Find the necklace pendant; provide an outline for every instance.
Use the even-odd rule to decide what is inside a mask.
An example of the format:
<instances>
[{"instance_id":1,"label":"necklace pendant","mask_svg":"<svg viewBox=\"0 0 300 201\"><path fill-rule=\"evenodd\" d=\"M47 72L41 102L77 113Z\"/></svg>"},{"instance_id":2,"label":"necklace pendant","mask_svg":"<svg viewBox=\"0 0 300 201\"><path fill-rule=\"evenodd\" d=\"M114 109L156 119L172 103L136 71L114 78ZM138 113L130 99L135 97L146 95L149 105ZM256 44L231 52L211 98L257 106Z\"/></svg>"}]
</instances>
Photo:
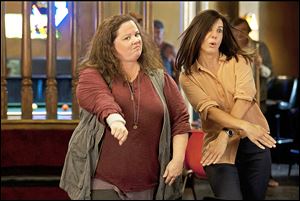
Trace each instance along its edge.
<instances>
[{"instance_id":1,"label":"necklace pendant","mask_svg":"<svg viewBox=\"0 0 300 201\"><path fill-rule=\"evenodd\" d=\"M135 123L133 126L133 129L137 129L138 127Z\"/></svg>"}]
</instances>

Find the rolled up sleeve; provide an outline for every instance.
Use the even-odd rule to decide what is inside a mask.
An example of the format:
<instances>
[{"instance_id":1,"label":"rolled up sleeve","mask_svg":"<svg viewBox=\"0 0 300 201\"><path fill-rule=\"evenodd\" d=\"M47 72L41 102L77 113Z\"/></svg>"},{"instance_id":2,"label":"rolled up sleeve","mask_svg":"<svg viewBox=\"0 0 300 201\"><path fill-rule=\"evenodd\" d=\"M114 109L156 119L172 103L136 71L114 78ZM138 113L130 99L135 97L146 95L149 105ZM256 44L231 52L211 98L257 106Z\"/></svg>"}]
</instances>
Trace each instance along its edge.
<instances>
[{"instance_id":1,"label":"rolled up sleeve","mask_svg":"<svg viewBox=\"0 0 300 201\"><path fill-rule=\"evenodd\" d=\"M249 62L247 64L246 61L243 57L239 57L239 63L238 61L235 65L236 81L236 83L234 96L234 100L239 99L247 100L248 101L252 101L255 99L256 91L255 83L251 66Z\"/></svg>"},{"instance_id":2,"label":"rolled up sleeve","mask_svg":"<svg viewBox=\"0 0 300 201\"><path fill-rule=\"evenodd\" d=\"M208 110L212 107L219 107L219 106L216 101L211 101L209 100L205 102L199 107L200 108L196 111L199 111L201 113L201 117L205 120L207 120L207 118Z\"/></svg>"},{"instance_id":3,"label":"rolled up sleeve","mask_svg":"<svg viewBox=\"0 0 300 201\"><path fill-rule=\"evenodd\" d=\"M192 78L188 76L183 73L181 73L179 81L182 88L188 100L192 106L196 111L201 113L201 118L205 120L206 120L209 108L214 107L219 107L218 103L210 98L203 90L201 86L197 85L195 80Z\"/></svg>"},{"instance_id":4,"label":"rolled up sleeve","mask_svg":"<svg viewBox=\"0 0 300 201\"><path fill-rule=\"evenodd\" d=\"M191 127L189 121L189 116L188 111L183 99L182 95L181 95L177 85L173 79L172 77L165 73L164 77L165 81L164 88L164 92L170 115L170 116L172 135L173 136L180 134L184 134L192 132L191 131Z\"/></svg>"}]
</instances>

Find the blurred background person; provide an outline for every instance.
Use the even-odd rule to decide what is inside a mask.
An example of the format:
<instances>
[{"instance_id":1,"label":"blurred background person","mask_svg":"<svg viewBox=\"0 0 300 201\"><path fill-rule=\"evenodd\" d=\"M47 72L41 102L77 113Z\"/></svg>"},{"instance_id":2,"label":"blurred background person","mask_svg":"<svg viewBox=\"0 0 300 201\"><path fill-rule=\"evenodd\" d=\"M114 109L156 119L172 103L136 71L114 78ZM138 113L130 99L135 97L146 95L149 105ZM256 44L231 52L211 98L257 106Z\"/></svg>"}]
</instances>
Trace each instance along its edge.
<instances>
[{"instance_id":1,"label":"blurred background person","mask_svg":"<svg viewBox=\"0 0 300 201\"><path fill-rule=\"evenodd\" d=\"M242 18L238 18L234 20L233 19L232 25L236 28L233 32L236 38L238 43L242 49L249 49L253 48L258 47L258 51L256 56L255 59L255 66L259 67L260 73L260 106L263 113L265 114L267 109L266 107L267 91L267 84L268 80L271 76L272 72L272 61L271 57L270 52L266 44L262 41L256 41L252 39L249 37L249 33L252 31L246 19Z\"/></svg>"},{"instance_id":2,"label":"blurred background person","mask_svg":"<svg viewBox=\"0 0 300 201\"><path fill-rule=\"evenodd\" d=\"M175 64L176 52L175 47L171 44L165 41L164 40L164 27L163 23L159 20L154 20L154 40L156 44L159 47L160 51L161 57L163 61L164 66L169 75L173 76L172 77L178 85L178 79L179 75L176 69L175 68Z\"/></svg>"},{"instance_id":3,"label":"blurred background person","mask_svg":"<svg viewBox=\"0 0 300 201\"><path fill-rule=\"evenodd\" d=\"M268 81L271 77L272 73L272 61L269 49L266 44L262 41L257 41L252 39L249 35L252 30L247 20L243 17L244 18L237 18L232 21L232 24L235 29L233 29L233 33L239 45L242 49L246 49L257 48L257 53L254 60L254 67L253 71L255 76L255 68L259 68L260 98L260 107L262 112L266 115L267 109L266 101L268 94ZM271 175L268 185L272 187L277 187L279 184Z\"/></svg>"}]
</instances>

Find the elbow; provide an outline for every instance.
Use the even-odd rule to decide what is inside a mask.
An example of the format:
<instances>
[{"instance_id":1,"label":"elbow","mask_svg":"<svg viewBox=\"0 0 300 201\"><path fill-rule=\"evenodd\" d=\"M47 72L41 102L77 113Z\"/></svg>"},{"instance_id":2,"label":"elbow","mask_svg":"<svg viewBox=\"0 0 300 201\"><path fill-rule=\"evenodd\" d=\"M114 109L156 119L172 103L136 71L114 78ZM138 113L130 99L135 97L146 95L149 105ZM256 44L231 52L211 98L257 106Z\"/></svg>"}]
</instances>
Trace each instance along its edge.
<instances>
[{"instance_id":1,"label":"elbow","mask_svg":"<svg viewBox=\"0 0 300 201\"><path fill-rule=\"evenodd\" d=\"M214 118L214 113L215 107L211 107L207 109L206 116L206 120L213 120Z\"/></svg>"},{"instance_id":2,"label":"elbow","mask_svg":"<svg viewBox=\"0 0 300 201\"><path fill-rule=\"evenodd\" d=\"M91 103L90 102L91 98L89 96L88 98L88 93L83 92L86 90L83 90L79 85L76 90L76 96L78 104L81 108L88 109L90 110L91 109L90 107Z\"/></svg>"},{"instance_id":3,"label":"elbow","mask_svg":"<svg viewBox=\"0 0 300 201\"><path fill-rule=\"evenodd\" d=\"M83 100L82 97L82 92L79 86L77 86L76 91L76 95L77 101L79 106L82 106L81 104L83 103L81 102L85 102L81 100Z\"/></svg>"}]
</instances>

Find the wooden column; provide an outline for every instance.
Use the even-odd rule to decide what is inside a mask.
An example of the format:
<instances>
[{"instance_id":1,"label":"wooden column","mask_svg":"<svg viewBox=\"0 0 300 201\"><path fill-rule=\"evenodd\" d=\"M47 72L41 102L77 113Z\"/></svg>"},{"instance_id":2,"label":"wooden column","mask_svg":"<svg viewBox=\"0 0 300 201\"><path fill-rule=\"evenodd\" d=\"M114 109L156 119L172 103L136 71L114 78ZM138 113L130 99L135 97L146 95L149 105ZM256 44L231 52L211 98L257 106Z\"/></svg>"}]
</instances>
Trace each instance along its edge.
<instances>
[{"instance_id":1,"label":"wooden column","mask_svg":"<svg viewBox=\"0 0 300 201\"><path fill-rule=\"evenodd\" d=\"M152 2L150 1L143 1L141 5L142 9L141 7L141 11L143 18L143 24L144 30L148 33L153 36L153 19L152 6Z\"/></svg>"},{"instance_id":2,"label":"wooden column","mask_svg":"<svg viewBox=\"0 0 300 201\"><path fill-rule=\"evenodd\" d=\"M54 4L55 2L50 1L46 4L48 4L48 11L47 16L48 14L47 35L47 51L46 55L47 59L47 71L46 92L46 103L47 119L57 119L57 105L58 101L57 94L57 84L55 76L56 76L56 38L55 17L55 9Z\"/></svg>"},{"instance_id":3,"label":"wooden column","mask_svg":"<svg viewBox=\"0 0 300 201\"><path fill-rule=\"evenodd\" d=\"M258 106L260 107L260 66L253 64L254 68L255 83L256 87L256 97ZM259 53L259 45L260 44L256 43L256 53L259 57L260 54Z\"/></svg>"},{"instance_id":4,"label":"wooden column","mask_svg":"<svg viewBox=\"0 0 300 201\"><path fill-rule=\"evenodd\" d=\"M32 51L31 44L31 40L30 19L31 8L32 4L31 1L26 1L22 2L22 14L23 18L22 25L22 43L21 64L22 62L21 69L22 76L21 97L21 103L22 119L32 119L32 107L33 97L32 82L31 78L32 72L32 66L31 49Z\"/></svg>"},{"instance_id":5,"label":"wooden column","mask_svg":"<svg viewBox=\"0 0 300 201\"><path fill-rule=\"evenodd\" d=\"M97 1L97 27L101 24L104 19L104 2L102 1Z\"/></svg>"},{"instance_id":6,"label":"wooden column","mask_svg":"<svg viewBox=\"0 0 300 201\"><path fill-rule=\"evenodd\" d=\"M76 96L76 89L78 82L77 69L78 61L78 57L79 47L80 49L78 42L78 3L74 1L73 0L72 7L72 11L71 26L72 39L71 42L71 51L72 71L72 119L78 119L79 117L79 108Z\"/></svg>"},{"instance_id":7,"label":"wooden column","mask_svg":"<svg viewBox=\"0 0 300 201\"><path fill-rule=\"evenodd\" d=\"M1 1L1 119L6 119L7 117L7 103L8 105L7 98L7 84L6 77L7 73L6 58L6 45L5 26L5 2L3 1Z\"/></svg>"},{"instance_id":8,"label":"wooden column","mask_svg":"<svg viewBox=\"0 0 300 201\"><path fill-rule=\"evenodd\" d=\"M128 2L126 1L120 1L120 13L123 14L128 14Z\"/></svg>"}]
</instances>

